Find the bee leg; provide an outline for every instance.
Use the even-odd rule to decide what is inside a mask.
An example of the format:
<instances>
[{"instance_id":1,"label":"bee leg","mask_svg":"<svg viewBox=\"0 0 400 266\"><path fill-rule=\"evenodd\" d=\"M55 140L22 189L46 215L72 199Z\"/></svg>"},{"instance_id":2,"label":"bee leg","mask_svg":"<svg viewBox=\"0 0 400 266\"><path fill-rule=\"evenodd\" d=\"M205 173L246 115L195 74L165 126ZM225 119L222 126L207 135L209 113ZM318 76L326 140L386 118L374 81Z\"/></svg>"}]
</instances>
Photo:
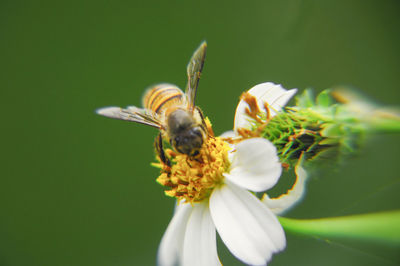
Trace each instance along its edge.
<instances>
[{"instance_id":1,"label":"bee leg","mask_svg":"<svg viewBox=\"0 0 400 266\"><path fill-rule=\"evenodd\" d=\"M159 135L156 137L155 144L156 151L159 157L163 164L168 165L166 166L171 167L171 163L167 156L166 155L163 146L162 136L160 132Z\"/></svg>"},{"instance_id":2,"label":"bee leg","mask_svg":"<svg viewBox=\"0 0 400 266\"><path fill-rule=\"evenodd\" d=\"M211 127L210 127L206 124L204 116L202 110L197 106L196 105L196 110L197 110L201 118L202 122L202 127L205 132L207 132L207 136L208 135L213 137L214 136L214 132L213 132Z\"/></svg>"},{"instance_id":3,"label":"bee leg","mask_svg":"<svg viewBox=\"0 0 400 266\"><path fill-rule=\"evenodd\" d=\"M191 166L190 161L189 155L186 159L187 166L188 164L190 168L192 168L192 164Z\"/></svg>"},{"instance_id":4,"label":"bee leg","mask_svg":"<svg viewBox=\"0 0 400 266\"><path fill-rule=\"evenodd\" d=\"M203 162L202 158L195 158L193 159L199 163L203 163L204 161Z\"/></svg>"}]
</instances>

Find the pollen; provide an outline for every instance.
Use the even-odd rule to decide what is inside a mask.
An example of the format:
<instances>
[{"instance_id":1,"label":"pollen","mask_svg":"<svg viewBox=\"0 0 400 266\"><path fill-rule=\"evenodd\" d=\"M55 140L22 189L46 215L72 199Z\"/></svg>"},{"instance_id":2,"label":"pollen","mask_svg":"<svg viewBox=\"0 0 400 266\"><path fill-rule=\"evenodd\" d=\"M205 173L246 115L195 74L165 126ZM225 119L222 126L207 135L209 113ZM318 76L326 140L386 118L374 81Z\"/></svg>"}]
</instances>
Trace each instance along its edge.
<instances>
[{"instance_id":1,"label":"pollen","mask_svg":"<svg viewBox=\"0 0 400 266\"><path fill-rule=\"evenodd\" d=\"M168 196L177 198L179 201L183 200L191 203L203 201L209 197L214 188L223 182L224 178L223 173L229 171L230 163L228 157L228 152L230 148L228 144L218 137L208 137L202 147L198 156L192 158L184 154L180 154L176 153L171 150L165 150L172 163L171 167L167 167L161 163L161 173L157 180L160 184L167 187L165 194Z\"/></svg>"}]
</instances>

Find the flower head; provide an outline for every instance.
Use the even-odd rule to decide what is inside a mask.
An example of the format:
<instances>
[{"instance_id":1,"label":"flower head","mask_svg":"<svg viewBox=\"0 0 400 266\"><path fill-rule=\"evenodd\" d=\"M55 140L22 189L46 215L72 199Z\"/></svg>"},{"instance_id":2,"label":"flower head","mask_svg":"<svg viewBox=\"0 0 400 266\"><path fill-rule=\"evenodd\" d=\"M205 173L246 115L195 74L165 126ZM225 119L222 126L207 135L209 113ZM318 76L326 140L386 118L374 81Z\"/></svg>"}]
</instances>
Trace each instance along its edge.
<instances>
[{"instance_id":1,"label":"flower head","mask_svg":"<svg viewBox=\"0 0 400 266\"><path fill-rule=\"evenodd\" d=\"M245 263L253 265L265 265L270 259L273 253L281 251L285 246L286 242L284 232L278 220L268 207L259 200L251 191L264 191L274 186L280 177L281 171L281 165L277 156L275 147L267 140L260 138L246 139L239 143L230 146L220 138L209 137L206 141L198 158L190 158L185 155L180 155L169 152L172 165L170 169L164 167L159 178L158 182L169 187L165 193L169 196L176 197L178 201L174 216L169 225L162 239L158 254L158 265L220 265L216 247L216 230L233 255Z\"/></svg>"},{"instance_id":2,"label":"flower head","mask_svg":"<svg viewBox=\"0 0 400 266\"><path fill-rule=\"evenodd\" d=\"M292 148L289 141L290 135L288 135L287 140L281 137L283 132L289 127L282 129L275 130L274 124L281 126L288 120L284 118L276 120L272 119L279 114L282 115L281 110L296 93L297 89L287 90L280 85L269 82L266 82L255 86L243 94L239 103L236 109L234 125L234 131L224 133L224 136L239 140L250 137L259 136L263 137L281 145L286 142L285 147ZM294 167L295 168L296 180L293 186L290 190L276 198L270 198L265 192L261 200L272 212L279 215L285 212L291 208L303 198L305 194L305 186L308 176L302 165L304 161L304 156L300 155ZM280 155L284 154L286 150L282 150ZM281 161L284 160L284 156L282 156Z\"/></svg>"},{"instance_id":3,"label":"flower head","mask_svg":"<svg viewBox=\"0 0 400 266\"><path fill-rule=\"evenodd\" d=\"M170 189L165 192L169 196L176 197L179 201L190 202L188 203L200 202L209 197L215 186L222 183L224 178L223 174L229 170L230 166L230 162L228 158L228 152L230 148L228 144L224 142L219 138L210 138L204 143L199 155L193 160L189 159L187 155L183 154L174 154L173 158L174 166L167 171L165 171L157 178L157 182L164 186L170 187Z\"/></svg>"}]
</instances>

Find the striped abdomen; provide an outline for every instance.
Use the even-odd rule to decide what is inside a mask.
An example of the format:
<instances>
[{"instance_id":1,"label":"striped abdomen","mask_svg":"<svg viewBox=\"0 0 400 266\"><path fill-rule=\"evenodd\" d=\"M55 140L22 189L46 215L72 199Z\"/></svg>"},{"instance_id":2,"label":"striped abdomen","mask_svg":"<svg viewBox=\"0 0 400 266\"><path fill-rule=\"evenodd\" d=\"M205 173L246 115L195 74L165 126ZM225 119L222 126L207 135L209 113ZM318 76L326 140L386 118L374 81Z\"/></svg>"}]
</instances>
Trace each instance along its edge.
<instances>
[{"instance_id":1,"label":"striped abdomen","mask_svg":"<svg viewBox=\"0 0 400 266\"><path fill-rule=\"evenodd\" d=\"M177 106L182 105L185 96L183 92L177 87L173 85L169 84L160 84L148 89L145 93L142 102L144 108L151 110L159 115L163 113L167 109L172 106Z\"/></svg>"}]
</instances>

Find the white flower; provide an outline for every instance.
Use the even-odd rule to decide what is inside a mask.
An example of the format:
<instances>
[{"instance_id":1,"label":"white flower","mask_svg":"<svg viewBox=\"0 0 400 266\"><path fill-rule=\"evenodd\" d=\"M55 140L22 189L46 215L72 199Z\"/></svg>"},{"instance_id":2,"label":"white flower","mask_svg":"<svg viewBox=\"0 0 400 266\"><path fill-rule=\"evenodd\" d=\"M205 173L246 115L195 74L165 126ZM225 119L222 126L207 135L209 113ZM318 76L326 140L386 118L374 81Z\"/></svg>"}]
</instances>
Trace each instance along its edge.
<instances>
[{"instance_id":1,"label":"white flower","mask_svg":"<svg viewBox=\"0 0 400 266\"><path fill-rule=\"evenodd\" d=\"M263 107L265 102L267 105L269 110L269 114L271 118L277 114L297 92L297 89L286 90L280 85L269 82L258 84L246 92L255 97L259 108ZM295 167L296 181L291 190L277 198L271 198L265 193L261 201L274 213L278 215L282 214L291 208L303 198L305 194L305 184L308 177L307 173L302 166L302 161L300 158ZM229 137L233 138L237 137L237 130L240 128L251 129L251 124L249 118L245 111L249 104L243 100L241 100L238 105L235 113L234 130L223 133L223 137Z\"/></svg>"},{"instance_id":2,"label":"white flower","mask_svg":"<svg viewBox=\"0 0 400 266\"><path fill-rule=\"evenodd\" d=\"M222 175L210 190L210 194L206 197L191 203L180 202L177 206L173 217L162 239L158 253L158 265L163 266L175 265L196 266L221 265L217 255L216 240L216 229L224 243L233 255L245 263L252 265L265 265L271 258L272 254L284 250L286 243L285 234L277 218L268 207L264 204L253 194L247 190L258 192L264 191L274 186L280 177L282 169L274 146L267 140L261 138L245 139L233 147L228 156L229 160L228 167L223 169Z\"/></svg>"}]
</instances>

